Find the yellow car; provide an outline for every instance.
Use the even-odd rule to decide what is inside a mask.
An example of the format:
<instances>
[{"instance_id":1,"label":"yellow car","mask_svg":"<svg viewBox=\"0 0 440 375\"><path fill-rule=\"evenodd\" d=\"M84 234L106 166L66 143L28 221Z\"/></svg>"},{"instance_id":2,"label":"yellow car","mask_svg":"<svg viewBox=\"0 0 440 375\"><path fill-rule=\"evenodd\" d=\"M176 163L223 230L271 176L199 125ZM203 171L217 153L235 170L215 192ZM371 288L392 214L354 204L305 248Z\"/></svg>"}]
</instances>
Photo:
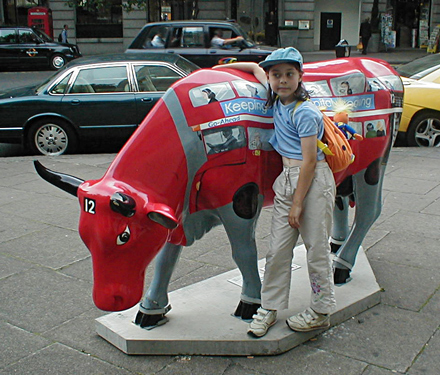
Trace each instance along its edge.
<instances>
[{"instance_id":1,"label":"yellow car","mask_svg":"<svg viewBox=\"0 0 440 375\"><path fill-rule=\"evenodd\" d=\"M440 147L440 54L434 54L413 61L397 68L397 72L401 75L404 86L404 101L402 117L399 129L399 140L403 140L410 146L433 147Z\"/></svg>"}]
</instances>

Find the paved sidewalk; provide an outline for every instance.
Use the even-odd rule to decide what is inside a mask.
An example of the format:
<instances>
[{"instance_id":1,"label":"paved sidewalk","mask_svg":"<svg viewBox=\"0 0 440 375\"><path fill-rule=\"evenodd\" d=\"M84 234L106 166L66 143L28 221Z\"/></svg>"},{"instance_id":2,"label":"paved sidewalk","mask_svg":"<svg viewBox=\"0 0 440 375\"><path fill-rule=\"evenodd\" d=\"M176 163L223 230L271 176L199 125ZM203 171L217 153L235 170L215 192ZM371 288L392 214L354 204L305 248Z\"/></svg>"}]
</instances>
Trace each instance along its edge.
<instances>
[{"instance_id":1,"label":"paved sidewalk","mask_svg":"<svg viewBox=\"0 0 440 375\"><path fill-rule=\"evenodd\" d=\"M37 176L30 156L3 158L0 162L0 214L1 219L0 258L0 374L60 374L64 375L115 374L256 374L306 374L383 375L395 373L416 374L437 374L440 367L440 289L440 248L440 154L438 149L418 148L394 148L391 154L384 184L384 205L382 214L369 233L363 244L379 284L383 288L382 303L282 355L267 357L127 356L95 334L95 318L106 314L94 307L91 297L92 275L90 255L77 234L79 207L76 199L48 184ZM224 229L218 227L193 246L185 249L171 284L174 290L235 268ZM88 179L101 177L115 154L92 155L71 155L52 158L38 157L47 167ZM257 231L260 258L264 257L267 251L270 211L264 210ZM148 268L147 281L151 280L152 268Z\"/></svg>"},{"instance_id":2,"label":"paved sidewalk","mask_svg":"<svg viewBox=\"0 0 440 375\"><path fill-rule=\"evenodd\" d=\"M351 52L350 57L368 57L380 59L384 60L390 63L391 65L396 66L409 62L413 60L427 55L426 49L406 48L402 48L390 49L385 52L385 51L374 53L369 53L366 55L362 55L360 51L352 48ZM322 61L336 58L335 51L317 51L315 52L303 52L304 62L311 62Z\"/></svg>"}]
</instances>

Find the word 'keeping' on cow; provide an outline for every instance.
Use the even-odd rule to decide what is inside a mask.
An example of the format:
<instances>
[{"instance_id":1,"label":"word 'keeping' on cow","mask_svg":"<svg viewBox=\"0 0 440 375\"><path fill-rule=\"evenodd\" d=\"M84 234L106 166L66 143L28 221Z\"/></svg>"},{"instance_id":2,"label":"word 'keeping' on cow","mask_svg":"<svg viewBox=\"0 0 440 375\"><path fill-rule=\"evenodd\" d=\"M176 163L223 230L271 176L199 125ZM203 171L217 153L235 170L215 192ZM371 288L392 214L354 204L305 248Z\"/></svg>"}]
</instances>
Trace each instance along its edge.
<instances>
[{"instance_id":1,"label":"word 'keeping' on cow","mask_svg":"<svg viewBox=\"0 0 440 375\"><path fill-rule=\"evenodd\" d=\"M260 305L260 279L257 265L258 259L255 238L255 227L262 207L271 205L273 199L272 184L282 167L281 160L268 141L273 131L272 112L265 105L266 90L252 75L234 70L230 69L218 70L200 70L174 84L152 110L117 156L101 179L87 181L62 173L52 171L35 162L38 173L49 182L78 197L81 209L79 233L92 255L94 277L93 298L97 308L108 311L126 310L141 301L136 323L146 328L167 322L166 314L170 308L167 291L169 282L183 246L189 246L216 225L223 224L231 245L233 258L242 274L243 284L239 303L234 315L249 320ZM348 282L359 248L368 230L380 214L382 183L386 164L398 126L402 109L403 88L400 78L387 63L375 59L349 58L304 65L306 86L313 102L331 116L334 102L341 99L351 104L350 126L365 138L362 142L350 141L356 158L348 169L334 176L339 187L331 242L335 253L335 283ZM155 257L156 261L154 279L142 299L145 269ZM348 209L350 204L356 207L354 222L349 228Z\"/></svg>"}]
</instances>

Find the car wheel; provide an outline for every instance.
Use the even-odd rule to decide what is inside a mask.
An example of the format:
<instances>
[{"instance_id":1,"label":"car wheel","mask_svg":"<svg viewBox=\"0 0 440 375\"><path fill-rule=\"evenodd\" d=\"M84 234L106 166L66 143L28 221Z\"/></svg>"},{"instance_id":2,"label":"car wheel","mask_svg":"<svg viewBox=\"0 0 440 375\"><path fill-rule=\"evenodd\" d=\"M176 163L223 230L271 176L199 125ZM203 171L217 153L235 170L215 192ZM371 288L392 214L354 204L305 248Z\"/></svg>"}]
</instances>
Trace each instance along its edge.
<instances>
[{"instance_id":1,"label":"car wheel","mask_svg":"<svg viewBox=\"0 0 440 375\"><path fill-rule=\"evenodd\" d=\"M407 141L409 146L430 147L440 147L440 113L432 111L427 111L429 112L424 112L417 115L413 118L407 132Z\"/></svg>"},{"instance_id":2,"label":"car wheel","mask_svg":"<svg viewBox=\"0 0 440 375\"><path fill-rule=\"evenodd\" d=\"M77 147L77 136L71 128L70 126L59 120L46 120L44 121L39 121L32 125L28 133L28 144L30 149L33 154L40 154L52 156L61 155L67 152L74 152Z\"/></svg>"},{"instance_id":3,"label":"car wheel","mask_svg":"<svg viewBox=\"0 0 440 375\"><path fill-rule=\"evenodd\" d=\"M52 56L50 60L50 68L54 70L58 70L65 66L66 62L67 62L65 57L64 56L59 54L56 54Z\"/></svg>"}]
</instances>

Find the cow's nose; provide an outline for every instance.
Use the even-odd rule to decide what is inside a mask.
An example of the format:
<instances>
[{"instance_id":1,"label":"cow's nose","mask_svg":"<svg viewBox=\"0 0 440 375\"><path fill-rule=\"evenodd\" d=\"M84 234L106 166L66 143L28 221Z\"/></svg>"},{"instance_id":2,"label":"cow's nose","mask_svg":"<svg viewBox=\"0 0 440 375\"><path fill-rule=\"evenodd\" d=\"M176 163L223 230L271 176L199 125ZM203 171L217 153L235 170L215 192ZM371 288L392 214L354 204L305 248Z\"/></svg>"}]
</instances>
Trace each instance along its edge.
<instances>
[{"instance_id":1,"label":"cow's nose","mask_svg":"<svg viewBox=\"0 0 440 375\"><path fill-rule=\"evenodd\" d=\"M121 296L115 295L114 298L114 306L119 307L123 305L124 301L123 297Z\"/></svg>"}]
</instances>

